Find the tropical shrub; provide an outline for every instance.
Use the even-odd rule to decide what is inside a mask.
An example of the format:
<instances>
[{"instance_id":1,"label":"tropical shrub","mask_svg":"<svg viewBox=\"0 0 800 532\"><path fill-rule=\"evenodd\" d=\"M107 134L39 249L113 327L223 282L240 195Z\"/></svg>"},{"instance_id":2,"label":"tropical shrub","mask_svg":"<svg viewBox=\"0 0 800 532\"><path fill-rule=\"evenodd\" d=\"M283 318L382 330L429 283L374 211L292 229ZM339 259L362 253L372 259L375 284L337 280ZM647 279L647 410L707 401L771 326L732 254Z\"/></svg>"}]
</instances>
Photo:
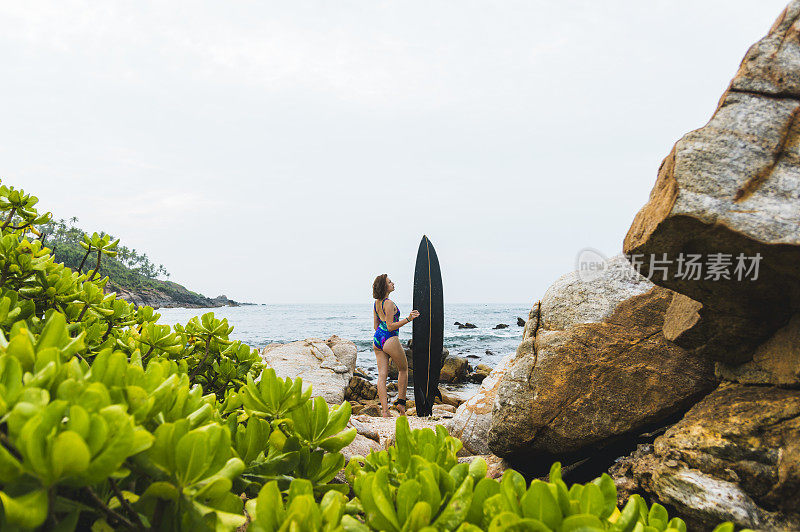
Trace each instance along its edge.
<instances>
[{"instance_id":1,"label":"tropical shrub","mask_svg":"<svg viewBox=\"0 0 800 532\"><path fill-rule=\"evenodd\" d=\"M100 276L104 263L117 253L118 242L103 234L85 235L81 242L84 253L77 272L57 262L39 237L37 225L50 219L35 212L36 198L16 189L0 186L0 407L0 530L54 529L232 530L246 522L241 493L256 493L266 481L288 490L294 479L303 477L317 495L333 490L327 484L344 464L340 450L354 438L354 431L343 431L351 414L348 402L331 411L326 404L311 400L300 379L280 379L270 370L263 372L257 351L228 338L233 328L210 313L175 328L157 323L159 316L150 307L137 308L105 291L109 278Z\"/></svg>"},{"instance_id":2,"label":"tropical shrub","mask_svg":"<svg viewBox=\"0 0 800 532\"><path fill-rule=\"evenodd\" d=\"M468 463L457 463L455 454L460 446L438 426L435 433L430 429L410 430L407 420L401 416L396 423L396 445L389 450L351 459L346 470L346 477L357 497L349 505L362 509L361 518L370 529L396 531L456 530L462 532L485 530L494 531L546 531L686 532L686 525L679 517L670 518L665 508L657 503L649 507L639 495L632 496L621 510L617 506L617 492L613 480L606 474L589 483L568 485L562 480L560 463L552 464L548 482L534 479L529 485L519 473L511 469L505 471L501 480L486 478L487 464L479 457ZM340 524L344 530L359 530L352 523L356 520L343 515ZM336 523L326 523L327 528L306 528L310 530L335 530ZM717 527L717 532L733 530L729 523Z\"/></svg>"}]
</instances>

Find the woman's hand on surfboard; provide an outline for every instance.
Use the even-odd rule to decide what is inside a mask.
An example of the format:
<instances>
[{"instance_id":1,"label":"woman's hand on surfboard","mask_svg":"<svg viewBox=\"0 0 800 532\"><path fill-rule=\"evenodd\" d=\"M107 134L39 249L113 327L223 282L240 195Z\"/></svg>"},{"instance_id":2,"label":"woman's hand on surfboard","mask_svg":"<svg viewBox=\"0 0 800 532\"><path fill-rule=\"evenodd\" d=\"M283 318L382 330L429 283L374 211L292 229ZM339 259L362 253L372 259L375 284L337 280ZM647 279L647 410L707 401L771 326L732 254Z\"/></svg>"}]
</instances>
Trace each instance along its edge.
<instances>
[{"instance_id":1,"label":"woman's hand on surfboard","mask_svg":"<svg viewBox=\"0 0 800 532\"><path fill-rule=\"evenodd\" d=\"M411 321L420 315L419 311L415 310L412 310L407 319L409 322Z\"/></svg>"}]
</instances>

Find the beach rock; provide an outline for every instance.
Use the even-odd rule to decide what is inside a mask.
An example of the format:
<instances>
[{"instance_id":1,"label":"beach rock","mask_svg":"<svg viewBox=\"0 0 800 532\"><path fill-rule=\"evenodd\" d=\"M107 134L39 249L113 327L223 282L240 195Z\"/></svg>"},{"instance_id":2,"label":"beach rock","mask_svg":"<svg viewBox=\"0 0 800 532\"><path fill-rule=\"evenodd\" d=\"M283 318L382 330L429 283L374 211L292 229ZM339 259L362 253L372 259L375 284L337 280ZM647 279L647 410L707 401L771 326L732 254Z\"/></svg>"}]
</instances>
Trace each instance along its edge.
<instances>
[{"instance_id":1,"label":"beach rock","mask_svg":"<svg viewBox=\"0 0 800 532\"><path fill-rule=\"evenodd\" d=\"M358 432L353 441L339 452L343 454L346 464L353 456L367 456L373 451L378 452L383 450L380 443L359 433Z\"/></svg>"},{"instance_id":2,"label":"beach rock","mask_svg":"<svg viewBox=\"0 0 800 532\"><path fill-rule=\"evenodd\" d=\"M495 354L492 351L487 349L486 351L485 349L485 354L488 355L492 356Z\"/></svg>"},{"instance_id":3,"label":"beach rock","mask_svg":"<svg viewBox=\"0 0 800 532\"><path fill-rule=\"evenodd\" d=\"M521 327L524 327L526 322L522 318L518 317L517 320L517 325Z\"/></svg>"},{"instance_id":4,"label":"beach rock","mask_svg":"<svg viewBox=\"0 0 800 532\"><path fill-rule=\"evenodd\" d=\"M721 362L717 363L717 375L726 380L749 384L766 384L795 387L800 386L800 314L795 314L786 326L780 329L768 340L754 349L751 361L738 365L728 364Z\"/></svg>"},{"instance_id":5,"label":"beach rock","mask_svg":"<svg viewBox=\"0 0 800 532\"><path fill-rule=\"evenodd\" d=\"M453 417L447 414L454 414L457 408L451 405L442 403L443 404L437 404L433 406L432 411L434 415L440 415L444 417Z\"/></svg>"},{"instance_id":6,"label":"beach rock","mask_svg":"<svg viewBox=\"0 0 800 532\"><path fill-rule=\"evenodd\" d=\"M372 378L367 371L361 368L357 367L356 367L354 371L354 376L356 376L360 377L364 379L371 380Z\"/></svg>"},{"instance_id":7,"label":"beach rock","mask_svg":"<svg viewBox=\"0 0 800 532\"><path fill-rule=\"evenodd\" d=\"M350 380L344 394L345 400L352 401L362 399L371 400L377 398L377 386L365 379L356 375L354 375Z\"/></svg>"},{"instance_id":8,"label":"beach rock","mask_svg":"<svg viewBox=\"0 0 800 532\"><path fill-rule=\"evenodd\" d=\"M676 508L678 512L695 518L709 527L724 520L733 521L738 526L765 529L800 530L800 499L796 496L800 483L800 391L769 386L753 386L725 383L692 408L682 420L656 439L652 447L637 450L615 473L618 484L634 491L643 491Z\"/></svg>"},{"instance_id":9,"label":"beach rock","mask_svg":"<svg viewBox=\"0 0 800 532\"><path fill-rule=\"evenodd\" d=\"M465 382L469 373L469 364L466 358L458 357L448 357L445 361L441 369L439 378L440 382L451 383L458 383Z\"/></svg>"},{"instance_id":10,"label":"beach rock","mask_svg":"<svg viewBox=\"0 0 800 532\"><path fill-rule=\"evenodd\" d=\"M507 324L502 324L502 323L495 326L494 329L505 329L509 327L509 325Z\"/></svg>"},{"instance_id":11,"label":"beach rock","mask_svg":"<svg viewBox=\"0 0 800 532\"><path fill-rule=\"evenodd\" d=\"M707 333L703 351L730 365L748 361L753 349L786 323L790 317L800 311L800 183L800 48L800 2L792 1L778 19L766 37L750 48L709 124L680 138L661 166L648 202L636 216L624 240L624 253L641 258L641 273L651 274L650 256L671 260L665 271L657 271L652 280L704 304L701 313ZM698 253L706 265L715 258L731 263L723 269L729 278L719 278L705 267L698 278L678 274L678 257ZM758 278L738 268L740 254L744 268L754 267L753 256L758 258Z\"/></svg>"},{"instance_id":12,"label":"beach rock","mask_svg":"<svg viewBox=\"0 0 800 532\"><path fill-rule=\"evenodd\" d=\"M441 388L439 388L439 397L436 399L440 399L442 404L451 405L455 408L457 408L465 402L465 401L453 395L451 395L441 391Z\"/></svg>"},{"instance_id":13,"label":"beach rock","mask_svg":"<svg viewBox=\"0 0 800 532\"><path fill-rule=\"evenodd\" d=\"M456 409L454 417L446 426L452 435L460 439L463 443L466 450L473 454L483 455L491 452L488 443L488 435L491 424L492 410L497 389L502 376L511 364L512 355L507 355L482 383L477 393Z\"/></svg>"},{"instance_id":14,"label":"beach rock","mask_svg":"<svg viewBox=\"0 0 800 532\"><path fill-rule=\"evenodd\" d=\"M357 349L354 343L334 335L327 340L313 338L284 344L276 343L270 344L262 349L261 356L266 366L273 368L280 378L303 378L304 389L310 385L313 389L313 396L322 396L329 404L341 404L344 400L344 395L355 368Z\"/></svg>"},{"instance_id":15,"label":"beach rock","mask_svg":"<svg viewBox=\"0 0 800 532\"><path fill-rule=\"evenodd\" d=\"M374 428L369 425L358 420L351 416L351 418L348 422L348 426L356 429L358 434L366 437L378 443L380 442L380 437L378 433Z\"/></svg>"},{"instance_id":16,"label":"beach rock","mask_svg":"<svg viewBox=\"0 0 800 532\"><path fill-rule=\"evenodd\" d=\"M636 274L622 256L610 260L604 271L585 280L575 272L563 276L548 289L540 304L535 305L515 357L498 384L489 434L489 446L493 453L503 457L541 453L559 454L585 452L612 443L685 410L715 386L712 362L692 355L664 337L663 329L666 312L675 294L669 290L655 286Z\"/></svg>"},{"instance_id":17,"label":"beach rock","mask_svg":"<svg viewBox=\"0 0 800 532\"><path fill-rule=\"evenodd\" d=\"M381 417L381 407L379 403L375 402L370 404L365 405L364 408L359 411L359 415L365 416L376 417Z\"/></svg>"},{"instance_id":18,"label":"beach rock","mask_svg":"<svg viewBox=\"0 0 800 532\"><path fill-rule=\"evenodd\" d=\"M492 369L488 366L484 364L478 364L473 371L469 374L468 379L469 382L481 384L480 383L491 373Z\"/></svg>"},{"instance_id":19,"label":"beach rock","mask_svg":"<svg viewBox=\"0 0 800 532\"><path fill-rule=\"evenodd\" d=\"M474 324L467 322L468 323L461 324L457 327L460 329L474 329L478 327Z\"/></svg>"},{"instance_id":20,"label":"beach rock","mask_svg":"<svg viewBox=\"0 0 800 532\"><path fill-rule=\"evenodd\" d=\"M461 326L463 324L457 321L453 323L455 324L453 325L457 326Z\"/></svg>"}]
</instances>

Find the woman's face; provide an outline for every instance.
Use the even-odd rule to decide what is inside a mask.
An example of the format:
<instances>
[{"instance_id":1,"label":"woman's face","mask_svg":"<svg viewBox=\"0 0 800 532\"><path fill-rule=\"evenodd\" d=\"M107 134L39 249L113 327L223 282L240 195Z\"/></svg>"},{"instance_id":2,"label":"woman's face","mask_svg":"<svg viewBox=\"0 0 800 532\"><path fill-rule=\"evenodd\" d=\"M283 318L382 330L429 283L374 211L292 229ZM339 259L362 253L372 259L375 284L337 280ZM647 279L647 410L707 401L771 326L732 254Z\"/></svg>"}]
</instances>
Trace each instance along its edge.
<instances>
[{"instance_id":1,"label":"woman's face","mask_svg":"<svg viewBox=\"0 0 800 532\"><path fill-rule=\"evenodd\" d=\"M387 289L387 294L392 292L396 288L392 280L387 277L386 283Z\"/></svg>"}]
</instances>

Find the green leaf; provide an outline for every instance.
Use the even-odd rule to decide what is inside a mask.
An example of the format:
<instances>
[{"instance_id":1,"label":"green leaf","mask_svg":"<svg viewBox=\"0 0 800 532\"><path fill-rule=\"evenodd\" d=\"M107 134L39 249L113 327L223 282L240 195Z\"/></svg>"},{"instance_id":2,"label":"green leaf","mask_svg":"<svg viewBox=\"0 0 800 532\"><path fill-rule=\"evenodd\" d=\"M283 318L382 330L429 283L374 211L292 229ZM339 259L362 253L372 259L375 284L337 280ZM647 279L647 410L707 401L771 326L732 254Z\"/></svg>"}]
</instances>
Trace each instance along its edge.
<instances>
[{"instance_id":1,"label":"green leaf","mask_svg":"<svg viewBox=\"0 0 800 532\"><path fill-rule=\"evenodd\" d=\"M510 508L516 513L520 513L519 501L526 491L526 483L524 477L519 473L512 469L508 469L504 472L500 483L501 491L505 496Z\"/></svg>"},{"instance_id":2,"label":"green leaf","mask_svg":"<svg viewBox=\"0 0 800 532\"><path fill-rule=\"evenodd\" d=\"M595 484L589 483L584 486L580 496L580 508L582 513L595 515L602 518L605 511L605 501L602 493L599 487Z\"/></svg>"},{"instance_id":3,"label":"green leaf","mask_svg":"<svg viewBox=\"0 0 800 532\"><path fill-rule=\"evenodd\" d=\"M617 500L617 492L615 484L612 478L608 474L604 473L601 476L593 481L601 490L605 503L603 513L599 516L604 519L609 517L613 513L616 508Z\"/></svg>"},{"instance_id":4,"label":"green leaf","mask_svg":"<svg viewBox=\"0 0 800 532\"><path fill-rule=\"evenodd\" d=\"M734 532L735 528L732 522L723 522L715 527L712 532Z\"/></svg>"},{"instance_id":5,"label":"green leaf","mask_svg":"<svg viewBox=\"0 0 800 532\"><path fill-rule=\"evenodd\" d=\"M658 503L654 503L649 510L647 524L654 527L661 531L663 531L666 527L669 520L668 513L664 507Z\"/></svg>"},{"instance_id":6,"label":"green leaf","mask_svg":"<svg viewBox=\"0 0 800 532\"><path fill-rule=\"evenodd\" d=\"M492 496L499 494L500 488L499 483L493 479L483 478L477 484L474 489L472 502L466 520L478 526L482 523L484 504L485 500Z\"/></svg>"},{"instance_id":7,"label":"green leaf","mask_svg":"<svg viewBox=\"0 0 800 532\"><path fill-rule=\"evenodd\" d=\"M413 531L417 531L430 524L432 512L431 506L426 501L420 501L414 505L410 512L403 528L402 529L403 532Z\"/></svg>"},{"instance_id":8,"label":"green leaf","mask_svg":"<svg viewBox=\"0 0 800 532\"><path fill-rule=\"evenodd\" d=\"M557 501L553 496L547 484L538 480L534 480L528 490L523 496L520 504L523 515L527 518L532 518L540 521L552 529L557 529L562 520L562 513Z\"/></svg>"},{"instance_id":9,"label":"green leaf","mask_svg":"<svg viewBox=\"0 0 800 532\"><path fill-rule=\"evenodd\" d=\"M564 519L561 526L561 532L589 532L594 530L603 531L605 529L600 519L596 515L588 514L578 514L569 516Z\"/></svg>"},{"instance_id":10,"label":"green leaf","mask_svg":"<svg viewBox=\"0 0 800 532\"><path fill-rule=\"evenodd\" d=\"M22 464L2 445L0 445L0 479L2 479L3 483L12 483L23 473Z\"/></svg>"},{"instance_id":11,"label":"green leaf","mask_svg":"<svg viewBox=\"0 0 800 532\"><path fill-rule=\"evenodd\" d=\"M47 491L42 489L33 491L24 495L12 498L4 492L0 490L0 497L7 522L25 528L35 528L43 524L47 516L48 508L48 500Z\"/></svg>"},{"instance_id":12,"label":"green leaf","mask_svg":"<svg viewBox=\"0 0 800 532\"><path fill-rule=\"evenodd\" d=\"M464 521L468 513L472 498L474 481L471 476L467 476L456 491L454 493L445 507L436 519L433 524L437 529L452 530Z\"/></svg>"},{"instance_id":13,"label":"green leaf","mask_svg":"<svg viewBox=\"0 0 800 532\"><path fill-rule=\"evenodd\" d=\"M413 507L417 502L421 495L421 484L412 478L405 481L399 486L396 499L397 515L400 523L405 523Z\"/></svg>"},{"instance_id":14,"label":"green leaf","mask_svg":"<svg viewBox=\"0 0 800 532\"><path fill-rule=\"evenodd\" d=\"M667 527L675 529L679 532L687 532L687 527L684 521L678 517L674 517L668 522Z\"/></svg>"},{"instance_id":15,"label":"green leaf","mask_svg":"<svg viewBox=\"0 0 800 532\"><path fill-rule=\"evenodd\" d=\"M57 435L52 445L51 456L50 462L54 477L59 478L83 473L88 467L91 458L89 449L86 443L78 433L69 430L65 430Z\"/></svg>"}]
</instances>

